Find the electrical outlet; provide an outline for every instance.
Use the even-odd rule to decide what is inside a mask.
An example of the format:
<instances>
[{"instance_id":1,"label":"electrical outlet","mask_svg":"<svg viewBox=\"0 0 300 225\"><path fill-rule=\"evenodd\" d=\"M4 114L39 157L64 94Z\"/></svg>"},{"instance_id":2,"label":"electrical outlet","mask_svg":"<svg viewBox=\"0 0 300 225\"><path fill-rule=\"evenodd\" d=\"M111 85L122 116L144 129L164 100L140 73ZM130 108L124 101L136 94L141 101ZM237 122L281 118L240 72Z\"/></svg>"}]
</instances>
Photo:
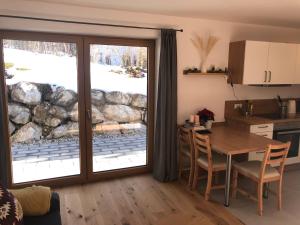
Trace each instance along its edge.
<instances>
[{"instance_id":1,"label":"electrical outlet","mask_svg":"<svg viewBox=\"0 0 300 225\"><path fill-rule=\"evenodd\" d=\"M243 103L236 103L238 104L234 104L234 109L241 109L243 105L241 104Z\"/></svg>"}]
</instances>

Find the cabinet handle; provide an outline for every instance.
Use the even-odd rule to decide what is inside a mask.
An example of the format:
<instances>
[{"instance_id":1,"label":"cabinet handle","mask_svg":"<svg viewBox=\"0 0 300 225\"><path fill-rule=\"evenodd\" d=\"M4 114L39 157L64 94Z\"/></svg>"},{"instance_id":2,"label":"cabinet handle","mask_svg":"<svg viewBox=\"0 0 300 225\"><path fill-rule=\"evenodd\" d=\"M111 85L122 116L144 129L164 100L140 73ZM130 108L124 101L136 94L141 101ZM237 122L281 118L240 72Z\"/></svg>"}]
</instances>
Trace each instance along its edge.
<instances>
[{"instance_id":1,"label":"cabinet handle","mask_svg":"<svg viewBox=\"0 0 300 225\"><path fill-rule=\"evenodd\" d=\"M256 152L256 154L265 154L265 152L263 151L260 151Z\"/></svg>"},{"instance_id":2,"label":"cabinet handle","mask_svg":"<svg viewBox=\"0 0 300 225\"><path fill-rule=\"evenodd\" d=\"M258 126L258 128L268 128L268 125L264 126Z\"/></svg>"},{"instance_id":3,"label":"cabinet handle","mask_svg":"<svg viewBox=\"0 0 300 225\"><path fill-rule=\"evenodd\" d=\"M267 71L265 71L265 77L264 81L266 84L267 80Z\"/></svg>"},{"instance_id":4,"label":"cabinet handle","mask_svg":"<svg viewBox=\"0 0 300 225\"><path fill-rule=\"evenodd\" d=\"M269 73L269 78L268 82L272 82L271 81L272 74L270 70Z\"/></svg>"}]
</instances>

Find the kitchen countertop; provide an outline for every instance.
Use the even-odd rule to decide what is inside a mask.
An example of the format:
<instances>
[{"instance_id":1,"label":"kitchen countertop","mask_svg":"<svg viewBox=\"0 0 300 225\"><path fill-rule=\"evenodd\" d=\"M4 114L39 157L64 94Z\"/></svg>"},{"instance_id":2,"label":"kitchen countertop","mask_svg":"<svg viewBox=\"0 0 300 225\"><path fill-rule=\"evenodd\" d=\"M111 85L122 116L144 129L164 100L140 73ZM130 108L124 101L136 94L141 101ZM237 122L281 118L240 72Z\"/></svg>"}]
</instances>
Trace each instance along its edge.
<instances>
[{"instance_id":1,"label":"kitchen countertop","mask_svg":"<svg viewBox=\"0 0 300 225\"><path fill-rule=\"evenodd\" d=\"M300 122L300 113L295 113L297 114L290 114L285 118L276 118L272 119L268 118L264 118L263 115L249 116L248 117L244 116L235 116L226 118L227 122L229 120L237 122L241 122L246 124L249 125L254 125L272 123L277 124L275 123L292 122Z\"/></svg>"}]
</instances>

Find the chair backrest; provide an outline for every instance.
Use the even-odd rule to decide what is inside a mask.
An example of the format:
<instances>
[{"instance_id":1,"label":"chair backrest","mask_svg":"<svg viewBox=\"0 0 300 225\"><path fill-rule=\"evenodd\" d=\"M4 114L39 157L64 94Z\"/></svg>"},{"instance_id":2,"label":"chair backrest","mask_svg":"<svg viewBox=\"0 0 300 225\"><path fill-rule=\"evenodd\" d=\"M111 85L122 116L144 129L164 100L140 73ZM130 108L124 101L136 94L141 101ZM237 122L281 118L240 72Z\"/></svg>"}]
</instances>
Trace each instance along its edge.
<instances>
[{"instance_id":1,"label":"chair backrest","mask_svg":"<svg viewBox=\"0 0 300 225\"><path fill-rule=\"evenodd\" d=\"M263 179L267 165L278 165L279 163L279 171L281 176L283 175L285 162L288 152L290 148L291 143L289 142L285 143L276 145L268 145L268 147L266 149L262 163L260 178Z\"/></svg>"},{"instance_id":2,"label":"chair backrest","mask_svg":"<svg viewBox=\"0 0 300 225\"><path fill-rule=\"evenodd\" d=\"M185 128L181 126L181 127L178 128L179 144L180 151L181 150L183 150L184 146L188 146L188 147L190 151L191 155L193 155L193 147L191 134L189 129Z\"/></svg>"},{"instance_id":3,"label":"chair backrest","mask_svg":"<svg viewBox=\"0 0 300 225\"><path fill-rule=\"evenodd\" d=\"M195 152L195 159L197 160L201 154L205 154L207 158L208 162L208 166L212 168L212 152L211 148L210 139L208 135L206 135L200 134L195 131L193 131L193 140Z\"/></svg>"}]
</instances>

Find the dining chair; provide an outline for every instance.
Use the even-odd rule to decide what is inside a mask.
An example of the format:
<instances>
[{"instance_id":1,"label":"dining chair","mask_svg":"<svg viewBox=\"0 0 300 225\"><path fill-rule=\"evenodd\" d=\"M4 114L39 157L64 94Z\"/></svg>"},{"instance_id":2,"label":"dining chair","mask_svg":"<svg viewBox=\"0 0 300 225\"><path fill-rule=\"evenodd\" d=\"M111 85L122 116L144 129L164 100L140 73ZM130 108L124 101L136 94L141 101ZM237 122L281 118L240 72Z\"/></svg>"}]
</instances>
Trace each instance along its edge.
<instances>
[{"instance_id":1,"label":"dining chair","mask_svg":"<svg viewBox=\"0 0 300 225\"><path fill-rule=\"evenodd\" d=\"M192 141L192 138L190 130L182 126L178 128L179 151L179 179L183 178L182 177L183 172L189 171L188 182L188 186L190 187L192 186L194 169L194 149ZM188 161L188 167L185 166L185 162L184 161L186 158Z\"/></svg>"},{"instance_id":2,"label":"dining chair","mask_svg":"<svg viewBox=\"0 0 300 225\"><path fill-rule=\"evenodd\" d=\"M213 176L218 174L218 173L226 170L226 158L222 155L216 153L212 153L211 145L210 143L210 139L208 135L199 134L195 131L193 131L193 140L195 152L195 169L193 183L193 189L197 188L198 180L206 177L199 176L200 168L207 171L207 183L205 194L205 200L209 200L211 190L217 189L221 189L225 188L225 185L221 185L213 184Z\"/></svg>"},{"instance_id":3,"label":"dining chair","mask_svg":"<svg viewBox=\"0 0 300 225\"><path fill-rule=\"evenodd\" d=\"M263 189L264 185L273 182L278 182L277 191L278 210L280 210L282 206L282 182L284 170L285 162L290 146L290 142L276 145L268 145L265 152L263 161L250 161L238 163L233 165L233 186L232 197L236 198L237 191L238 192L258 202L258 214L262 217L263 207ZM238 178L239 174L240 174L252 180L257 183L257 198L243 189L238 187ZM274 168L274 166L278 165L280 166L278 168Z\"/></svg>"}]
</instances>

